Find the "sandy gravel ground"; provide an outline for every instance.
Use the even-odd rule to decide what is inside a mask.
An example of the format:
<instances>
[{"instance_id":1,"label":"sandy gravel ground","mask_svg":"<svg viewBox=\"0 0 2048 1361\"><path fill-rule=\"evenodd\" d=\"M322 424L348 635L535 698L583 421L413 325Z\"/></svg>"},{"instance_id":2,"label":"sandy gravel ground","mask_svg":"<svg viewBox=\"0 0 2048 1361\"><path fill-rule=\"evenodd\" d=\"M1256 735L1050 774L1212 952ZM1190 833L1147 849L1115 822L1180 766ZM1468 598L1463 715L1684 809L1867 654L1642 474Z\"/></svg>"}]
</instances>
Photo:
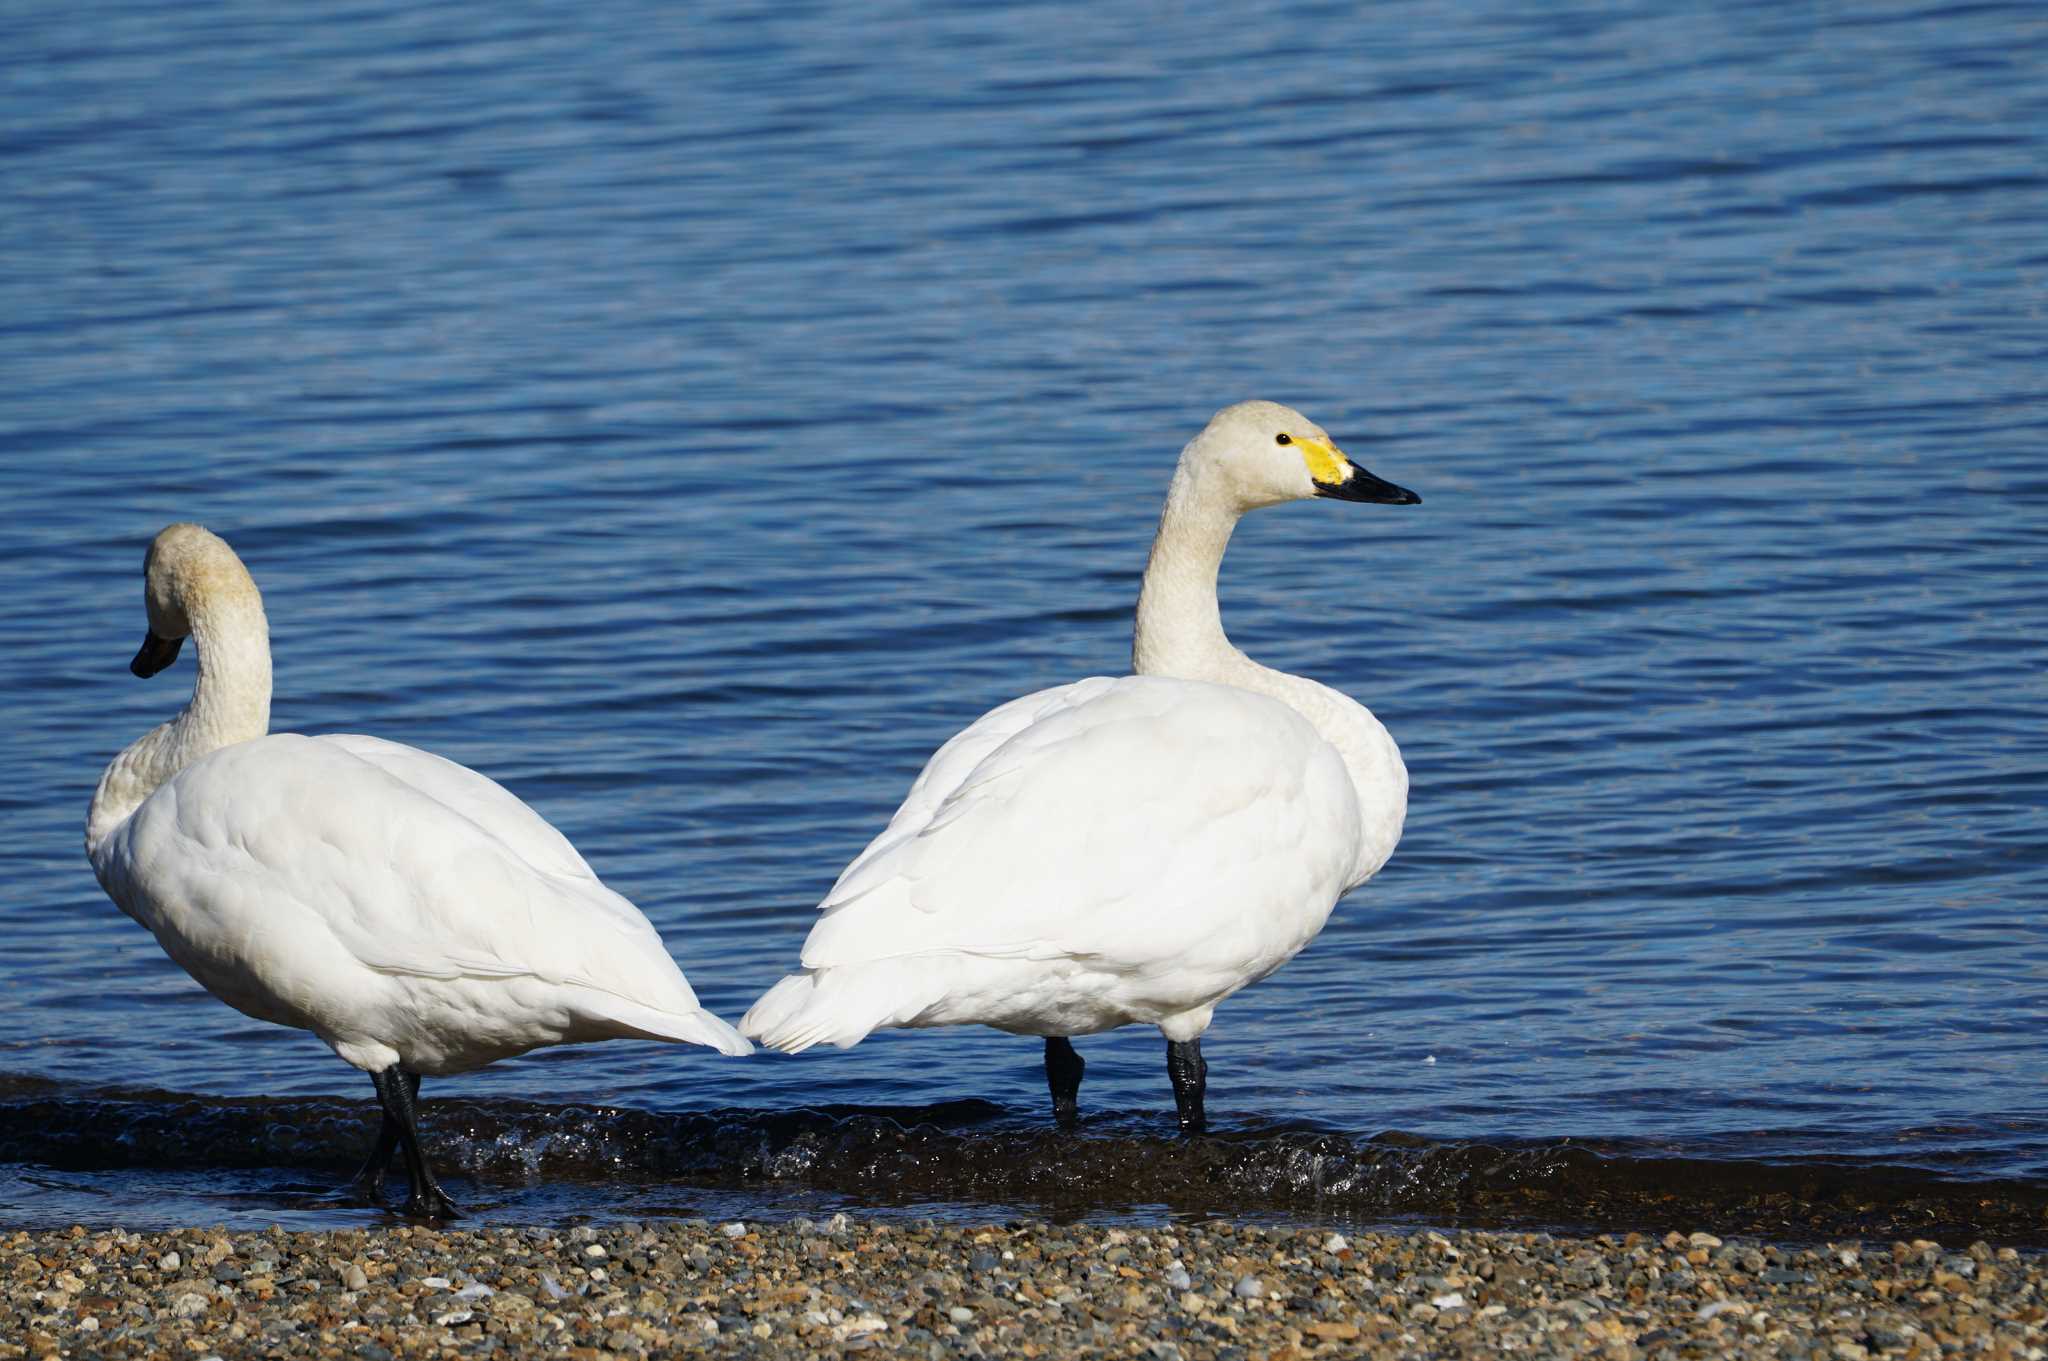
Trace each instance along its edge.
<instances>
[{"instance_id":1,"label":"sandy gravel ground","mask_svg":"<svg viewBox=\"0 0 2048 1361\"><path fill-rule=\"evenodd\" d=\"M827 1223L723 1224L688 1221L551 1230L394 1228L315 1232L0 1231L0 1357L515 1357L634 1358L691 1352L753 1357L840 1355L1204 1358L1403 1357L1775 1357L1835 1361L1952 1355L2041 1358L2048 1343L2041 1258L1983 1244L1847 1243L1795 1247L1685 1233L1574 1238L1499 1232L1350 1233L1210 1224L1143 1229L1035 1223L983 1227L853 1221L839 1215Z\"/></svg>"}]
</instances>

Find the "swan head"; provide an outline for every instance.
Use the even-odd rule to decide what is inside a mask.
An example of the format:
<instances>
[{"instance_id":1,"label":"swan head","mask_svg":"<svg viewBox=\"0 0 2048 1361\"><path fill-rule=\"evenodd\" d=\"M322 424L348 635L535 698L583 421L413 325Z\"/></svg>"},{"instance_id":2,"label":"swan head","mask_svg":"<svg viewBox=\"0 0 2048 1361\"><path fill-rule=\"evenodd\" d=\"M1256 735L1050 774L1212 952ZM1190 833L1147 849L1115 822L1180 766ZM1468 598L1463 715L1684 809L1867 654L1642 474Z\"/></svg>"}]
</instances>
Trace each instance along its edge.
<instances>
[{"instance_id":1,"label":"swan head","mask_svg":"<svg viewBox=\"0 0 2048 1361\"><path fill-rule=\"evenodd\" d=\"M1252 400L1238 403L1220 410L1182 453L1182 470L1230 500L1241 511L1311 497L1396 505L1419 504L1419 495L1375 476L1350 460L1323 429L1294 409L1270 401Z\"/></svg>"},{"instance_id":2,"label":"swan head","mask_svg":"<svg viewBox=\"0 0 2048 1361\"><path fill-rule=\"evenodd\" d=\"M134 675L148 678L169 666L177 658L182 642L193 630L192 618L226 604L255 603L260 612L260 595L244 565L224 540L196 523L174 523L156 535L145 555L145 603L149 625L146 640L130 665Z\"/></svg>"}]
</instances>

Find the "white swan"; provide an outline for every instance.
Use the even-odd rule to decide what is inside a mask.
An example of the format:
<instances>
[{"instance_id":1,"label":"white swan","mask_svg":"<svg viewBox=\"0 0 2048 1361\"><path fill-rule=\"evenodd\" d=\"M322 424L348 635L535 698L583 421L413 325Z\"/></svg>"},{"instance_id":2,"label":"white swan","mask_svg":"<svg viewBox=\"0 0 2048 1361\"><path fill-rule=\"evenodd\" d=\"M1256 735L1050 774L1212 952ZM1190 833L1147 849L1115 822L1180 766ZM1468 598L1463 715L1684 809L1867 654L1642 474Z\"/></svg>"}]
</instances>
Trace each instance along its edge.
<instances>
[{"instance_id":1,"label":"white swan","mask_svg":"<svg viewBox=\"0 0 2048 1361\"><path fill-rule=\"evenodd\" d=\"M945 744L930 760L886 829L846 868L826 898L801 954L802 971L775 984L741 1020L744 1035L791 1053L824 1042L848 1048L877 1028L976 1023L1042 1037L1056 1119L1072 1122L1084 1063L1066 1038L1139 1022L1157 1024L1168 1040L1168 1068L1183 1129L1202 1128L1206 1068L1198 1044L1219 1001L1276 970L1318 934L1338 897L1376 872L1395 849L1406 811L1407 775L1394 742L1369 711L1332 688L1256 664L1227 641L1216 595L1217 570L1238 517L1252 508L1310 497L1412 505L1421 498L1357 468L1314 423L1287 407L1255 400L1223 409L1182 452L1144 578L1136 619L1133 677L1090 679L1029 695L993 710Z\"/></svg>"},{"instance_id":2,"label":"white swan","mask_svg":"<svg viewBox=\"0 0 2048 1361\"><path fill-rule=\"evenodd\" d=\"M267 625L258 588L229 545L197 524L173 524L156 536L144 561L149 634L130 669L145 678L170 665L188 633L198 646L198 678L187 710L130 745L106 768L89 811L85 845L99 882L117 905L152 931L167 954L219 999L258 1019L314 1031L343 1059L371 1074L384 1114L376 1146L357 1183L376 1196L395 1145L403 1146L412 1185L407 1212L439 1219L455 1210L421 1155L414 1109L420 1074L458 1073L544 1045L629 1037L703 1044L737 1056L751 1048L728 1024L704 1010L651 924L627 899L605 887L562 834L504 788L476 772L428 753L368 736L267 735L272 684Z\"/></svg>"}]
</instances>

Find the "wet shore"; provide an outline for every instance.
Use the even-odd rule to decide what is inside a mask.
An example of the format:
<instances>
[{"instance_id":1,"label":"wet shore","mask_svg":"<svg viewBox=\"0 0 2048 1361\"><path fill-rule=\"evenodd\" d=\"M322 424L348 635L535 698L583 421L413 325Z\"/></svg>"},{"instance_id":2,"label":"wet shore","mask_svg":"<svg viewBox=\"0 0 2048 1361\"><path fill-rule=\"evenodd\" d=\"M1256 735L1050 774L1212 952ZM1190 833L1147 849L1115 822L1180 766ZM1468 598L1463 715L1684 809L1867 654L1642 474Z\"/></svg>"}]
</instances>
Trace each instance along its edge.
<instances>
[{"instance_id":1,"label":"wet shore","mask_svg":"<svg viewBox=\"0 0 2048 1361\"><path fill-rule=\"evenodd\" d=\"M129 1233L114 1229L0 1232L0 1357L389 1357L504 1356L642 1357L695 1352L767 1357L829 1355L1213 1358L1578 1356L1827 1358L2048 1355L2042 1258L1986 1243L1876 1242L1794 1246L1679 1231L1580 1238L1516 1232L1362 1232L1209 1224L1117 1228L1032 1222L978 1226L850 1220L764 1224L681 1221L596 1227Z\"/></svg>"}]
</instances>

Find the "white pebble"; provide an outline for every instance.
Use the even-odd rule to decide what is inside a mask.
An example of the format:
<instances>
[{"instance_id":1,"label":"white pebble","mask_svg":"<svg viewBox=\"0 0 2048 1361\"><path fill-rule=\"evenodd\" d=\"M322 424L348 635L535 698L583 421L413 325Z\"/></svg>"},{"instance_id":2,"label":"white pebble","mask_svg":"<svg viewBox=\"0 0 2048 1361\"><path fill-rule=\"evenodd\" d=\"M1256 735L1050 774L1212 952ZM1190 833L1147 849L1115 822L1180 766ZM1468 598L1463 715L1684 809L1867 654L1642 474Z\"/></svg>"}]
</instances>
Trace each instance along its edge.
<instances>
[{"instance_id":1,"label":"white pebble","mask_svg":"<svg viewBox=\"0 0 2048 1361\"><path fill-rule=\"evenodd\" d=\"M172 1314L178 1318L193 1318L205 1312L208 1306L206 1297L195 1292L186 1292L179 1295L172 1303Z\"/></svg>"},{"instance_id":2,"label":"white pebble","mask_svg":"<svg viewBox=\"0 0 2048 1361\"><path fill-rule=\"evenodd\" d=\"M1439 1310L1460 1309L1468 1307L1467 1302L1461 1293L1456 1291L1432 1297L1431 1304Z\"/></svg>"},{"instance_id":3,"label":"white pebble","mask_svg":"<svg viewBox=\"0 0 2048 1361\"><path fill-rule=\"evenodd\" d=\"M427 1289L449 1289L452 1283L448 1278L440 1276L428 1276L420 1279L420 1285Z\"/></svg>"},{"instance_id":4,"label":"white pebble","mask_svg":"<svg viewBox=\"0 0 2048 1361\"><path fill-rule=\"evenodd\" d=\"M79 1320L76 1326L80 1331L95 1332L99 1330L100 1324L96 1316L89 1315Z\"/></svg>"},{"instance_id":5,"label":"white pebble","mask_svg":"<svg viewBox=\"0 0 2048 1361\"><path fill-rule=\"evenodd\" d=\"M551 1300L558 1301L566 1297L567 1293L551 1274L543 1274L541 1278L541 1285Z\"/></svg>"},{"instance_id":6,"label":"white pebble","mask_svg":"<svg viewBox=\"0 0 2048 1361\"><path fill-rule=\"evenodd\" d=\"M471 1310L464 1309L450 1311L433 1316L433 1321L436 1326L453 1326L469 1322L474 1316Z\"/></svg>"},{"instance_id":7,"label":"white pebble","mask_svg":"<svg viewBox=\"0 0 2048 1361\"><path fill-rule=\"evenodd\" d=\"M1177 1291L1186 1291L1192 1287L1192 1278L1181 1264L1177 1263L1166 1270L1164 1280L1168 1287Z\"/></svg>"},{"instance_id":8,"label":"white pebble","mask_svg":"<svg viewBox=\"0 0 2048 1361\"><path fill-rule=\"evenodd\" d=\"M743 1222L736 1221L727 1223L721 1226L720 1231L726 1238L735 1239L743 1237L748 1232L747 1225Z\"/></svg>"},{"instance_id":9,"label":"white pebble","mask_svg":"<svg viewBox=\"0 0 2048 1361\"><path fill-rule=\"evenodd\" d=\"M159 1264L161 1269L166 1272L174 1272L180 1269L182 1265L182 1257L178 1252L172 1251L162 1255Z\"/></svg>"},{"instance_id":10,"label":"white pebble","mask_svg":"<svg viewBox=\"0 0 2048 1361\"><path fill-rule=\"evenodd\" d=\"M602 1260L608 1257L608 1251L601 1245L593 1243L584 1248L583 1255L586 1259L594 1261Z\"/></svg>"},{"instance_id":11,"label":"white pebble","mask_svg":"<svg viewBox=\"0 0 2048 1361\"><path fill-rule=\"evenodd\" d=\"M1266 1290L1262 1281L1254 1276L1246 1276L1239 1279L1233 1287L1233 1294L1240 1299L1256 1299L1264 1297Z\"/></svg>"},{"instance_id":12,"label":"white pebble","mask_svg":"<svg viewBox=\"0 0 2048 1361\"><path fill-rule=\"evenodd\" d=\"M1350 1245L1348 1239L1340 1233L1331 1233L1323 1245L1325 1251L1334 1254L1348 1249Z\"/></svg>"},{"instance_id":13,"label":"white pebble","mask_svg":"<svg viewBox=\"0 0 2048 1361\"><path fill-rule=\"evenodd\" d=\"M495 1288L481 1283L473 1282L456 1292L457 1298L467 1300L472 1300L490 1297L496 1293Z\"/></svg>"},{"instance_id":14,"label":"white pebble","mask_svg":"<svg viewBox=\"0 0 2048 1361\"><path fill-rule=\"evenodd\" d=\"M1722 1299L1701 1306L1696 1312L1696 1320L1706 1321L1726 1312L1743 1310L1744 1306L1740 1302Z\"/></svg>"},{"instance_id":15,"label":"white pebble","mask_svg":"<svg viewBox=\"0 0 2048 1361\"><path fill-rule=\"evenodd\" d=\"M963 1326L974 1323L975 1316L972 1310L963 1306L951 1306L948 1312L948 1316L952 1323Z\"/></svg>"}]
</instances>

